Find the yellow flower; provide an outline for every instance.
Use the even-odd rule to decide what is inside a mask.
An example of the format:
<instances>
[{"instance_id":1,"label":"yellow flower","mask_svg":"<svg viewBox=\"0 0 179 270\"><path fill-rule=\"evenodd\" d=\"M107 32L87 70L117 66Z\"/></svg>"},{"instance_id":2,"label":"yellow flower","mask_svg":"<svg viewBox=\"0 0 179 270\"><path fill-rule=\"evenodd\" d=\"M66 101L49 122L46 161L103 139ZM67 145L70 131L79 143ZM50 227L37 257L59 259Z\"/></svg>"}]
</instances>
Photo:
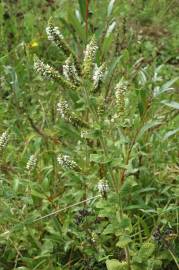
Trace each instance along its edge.
<instances>
[{"instance_id":1,"label":"yellow flower","mask_svg":"<svg viewBox=\"0 0 179 270\"><path fill-rule=\"evenodd\" d=\"M29 44L29 48L34 48L39 46L39 44L36 40L32 40Z\"/></svg>"}]
</instances>

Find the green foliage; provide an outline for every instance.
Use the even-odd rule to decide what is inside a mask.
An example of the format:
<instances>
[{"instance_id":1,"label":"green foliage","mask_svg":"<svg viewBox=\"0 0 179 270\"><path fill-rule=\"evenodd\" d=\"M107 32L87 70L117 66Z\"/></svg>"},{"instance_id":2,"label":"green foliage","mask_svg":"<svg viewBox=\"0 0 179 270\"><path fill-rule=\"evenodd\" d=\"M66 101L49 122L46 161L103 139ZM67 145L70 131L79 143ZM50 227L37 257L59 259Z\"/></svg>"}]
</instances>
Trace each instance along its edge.
<instances>
[{"instance_id":1,"label":"green foliage","mask_svg":"<svg viewBox=\"0 0 179 270\"><path fill-rule=\"evenodd\" d=\"M174 270L179 269L178 209L179 187L178 123L179 119L178 76L178 50L179 8L177 0L142 1L86 0L61 1L52 0L12 1L2 1L0 8L1 53L0 62L0 166L0 269L5 270L13 269L30 270L34 269L75 270L105 269L110 270Z\"/></svg>"}]
</instances>

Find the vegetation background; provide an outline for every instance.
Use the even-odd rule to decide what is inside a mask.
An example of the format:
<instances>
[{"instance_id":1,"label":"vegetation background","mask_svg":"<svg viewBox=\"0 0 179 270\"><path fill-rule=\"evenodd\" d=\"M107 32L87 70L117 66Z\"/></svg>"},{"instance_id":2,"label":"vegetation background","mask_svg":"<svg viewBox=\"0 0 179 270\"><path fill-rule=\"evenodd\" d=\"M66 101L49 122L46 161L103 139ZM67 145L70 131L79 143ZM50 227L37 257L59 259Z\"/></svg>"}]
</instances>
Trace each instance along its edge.
<instances>
[{"instance_id":1,"label":"vegetation background","mask_svg":"<svg viewBox=\"0 0 179 270\"><path fill-rule=\"evenodd\" d=\"M1 0L0 7L0 189L0 270L18 269L25 270L45 269L64 270L70 269L145 270L179 270L179 204L179 142L178 138L179 126L179 84L178 80L179 64L179 0L173 0L54 0ZM67 44L73 51L79 67L79 80L76 86L73 80L64 84L41 77L34 69L34 55L55 68L59 73L63 75L63 66L68 56L48 39L45 30L50 18L64 36ZM98 47L96 55L85 64L84 51L94 36ZM96 88L94 87L93 62L99 66L105 63L104 73ZM57 108L62 96L69 104L68 117L63 117ZM68 163L61 162L65 155L69 157ZM90 74L86 74L86 66ZM43 217L51 213L50 217ZM59 210L58 214L52 213Z\"/></svg>"}]
</instances>

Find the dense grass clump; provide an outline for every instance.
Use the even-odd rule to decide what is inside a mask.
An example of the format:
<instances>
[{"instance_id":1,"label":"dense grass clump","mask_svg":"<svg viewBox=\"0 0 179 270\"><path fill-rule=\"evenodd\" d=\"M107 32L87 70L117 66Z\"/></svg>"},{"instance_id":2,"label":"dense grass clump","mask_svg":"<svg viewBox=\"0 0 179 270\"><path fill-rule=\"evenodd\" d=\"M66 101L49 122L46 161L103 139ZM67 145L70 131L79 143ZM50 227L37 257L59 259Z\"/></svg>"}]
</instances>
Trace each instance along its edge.
<instances>
[{"instance_id":1,"label":"dense grass clump","mask_svg":"<svg viewBox=\"0 0 179 270\"><path fill-rule=\"evenodd\" d=\"M179 270L179 241L178 237L179 225L178 205L179 191L179 148L178 131L179 116L178 73L179 69L178 54L179 5L177 0L142 1L95 0L55 1L2 1L0 12L1 31L0 124L0 269L43 270L51 269L58 270L100 270Z\"/></svg>"}]
</instances>

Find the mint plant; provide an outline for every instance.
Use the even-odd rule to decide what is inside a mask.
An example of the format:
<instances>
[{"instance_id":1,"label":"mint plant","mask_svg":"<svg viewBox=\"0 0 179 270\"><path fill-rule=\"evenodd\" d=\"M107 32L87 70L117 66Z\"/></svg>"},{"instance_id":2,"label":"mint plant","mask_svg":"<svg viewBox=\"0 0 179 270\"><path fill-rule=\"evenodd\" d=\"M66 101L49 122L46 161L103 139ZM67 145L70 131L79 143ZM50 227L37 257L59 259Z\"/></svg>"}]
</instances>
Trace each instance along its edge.
<instances>
[{"instance_id":1,"label":"mint plant","mask_svg":"<svg viewBox=\"0 0 179 270\"><path fill-rule=\"evenodd\" d=\"M141 68L139 72L134 68L122 77L114 76L109 86L110 74L110 61L100 62L99 45L94 35L85 48L82 61L72 51L57 27L50 23L46 30L49 40L62 50L67 58L63 66L63 75L52 67L35 57L34 67L43 77L57 81L61 87L60 97L61 101L57 103L57 110L60 123L60 130L66 128L68 134L61 136L62 146L54 151L59 152L57 160L61 167L59 169L64 192L73 198L72 202L81 200L84 204L79 217L78 228L71 230L72 237L78 244L74 248L69 244L68 249L77 254L83 252L90 266L95 267L97 261L102 262L106 259L107 270L124 269L160 269L163 264L157 252L157 247L151 235L154 229L160 221L151 220L149 213L153 212L158 216L154 204L143 200L142 192L156 192L155 175L155 168L151 169L153 165L148 159L155 136L151 134L162 125L162 115L158 114L157 104L160 100L155 89L160 93L163 86L150 85ZM85 203L83 199L92 196L96 197L97 188L101 195L95 202ZM178 265L175 252L173 252L169 240L168 247L177 267ZM149 178L153 178L152 182L155 187L151 187L151 182L144 178L147 173ZM112 257L116 257L115 252L119 252L118 260ZM77 246L82 242L83 250ZM78 211L74 207L73 212ZM98 53L98 64L96 57ZM72 190L75 196L71 195ZM80 234L76 235L79 229ZM74 138L70 138L73 133ZM145 222L149 219L149 224ZM65 234L68 235L68 229Z\"/></svg>"},{"instance_id":2,"label":"mint plant","mask_svg":"<svg viewBox=\"0 0 179 270\"><path fill-rule=\"evenodd\" d=\"M104 269L109 270L158 270L179 269L178 212L178 113L178 70L176 58L176 37L162 37L164 30L159 27L164 21L171 22L174 17L178 18L176 8L172 12L173 0L168 6L167 1L120 1L108 0L97 1L79 0L70 2L66 1L58 2L61 8L48 13L48 17L53 13L56 23L50 18L46 30L41 28L46 22L30 16L25 17L25 25L32 29L32 25L38 28L39 42L34 40L22 43L10 52L6 63L6 53L3 59L2 93L0 95L2 122L0 141L0 208L1 212L0 233L0 269L14 269L29 270L33 269L76 270ZM165 43L168 52L173 39L172 55L166 56ZM26 36L29 31L24 31L22 35ZM53 1L47 1L51 7ZM11 55L16 54L11 62ZM9 31L7 27L3 33Z\"/></svg>"}]
</instances>

